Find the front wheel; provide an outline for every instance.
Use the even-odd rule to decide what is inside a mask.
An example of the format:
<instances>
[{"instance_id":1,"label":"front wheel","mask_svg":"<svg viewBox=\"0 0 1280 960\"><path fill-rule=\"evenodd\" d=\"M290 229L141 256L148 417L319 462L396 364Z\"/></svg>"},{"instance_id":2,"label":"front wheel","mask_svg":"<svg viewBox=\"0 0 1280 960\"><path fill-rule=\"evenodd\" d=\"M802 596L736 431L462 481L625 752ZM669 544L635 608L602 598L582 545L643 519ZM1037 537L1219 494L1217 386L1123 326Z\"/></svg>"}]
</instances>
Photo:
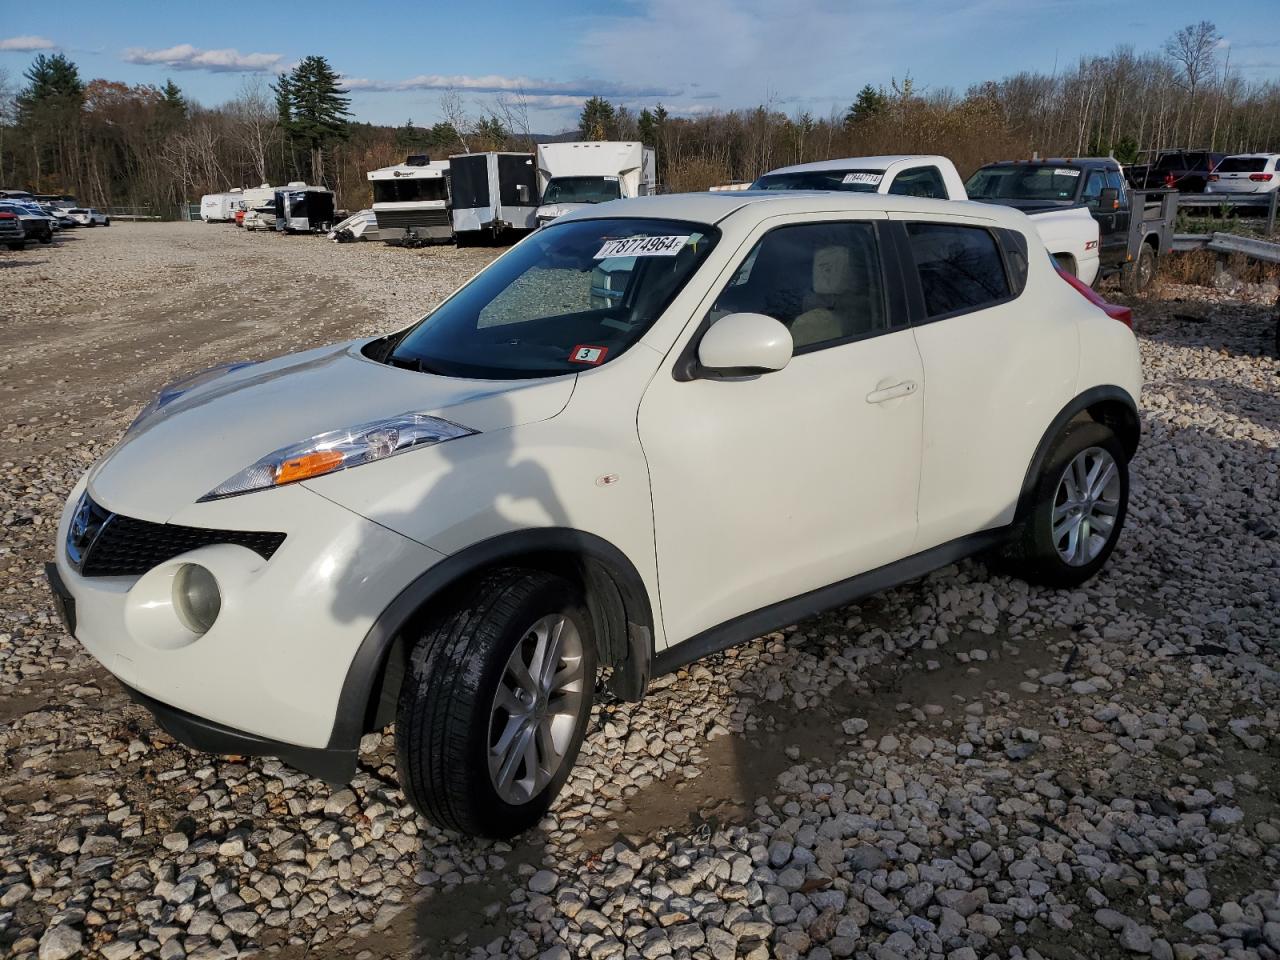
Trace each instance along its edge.
<instances>
[{"instance_id":1,"label":"front wheel","mask_svg":"<svg viewBox=\"0 0 1280 960\"><path fill-rule=\"evenodd\" d=\"M501 569L485 577L425 629L411 652L399 699L395 732L399 777L408 801L435 825L468 834L505 839L533 827L549 809L575 763L591 711L596 673L596 655L591 623L578 590L565 579L536 570Z\"/></svg>"},{"instance_id":2,"label":"front wheel","mask_svg":"<svg viewBox=\"0 0 1280 960\"><path fill-rule=\"evenodd\" d=\"M109 218L108 218L104 220L103 225L108 228L111 224L111 222Z\"/></svg>"},{"instance_id":3,"label":"front wheel","mask_svg":"<svg viewBox=\"0 0 1280 960\"><path fill-rule=\"evenodd\" d=\"M1129 490L1128 464L1123 446L1110 428L1092 421L1072 424L1055 445L1036 482L1031 509L1003 556L1012 573L1028 581L1055 587L1076 587L1094 576L1106 562L1116 544L1126 516Z\"/></svg>"},{"instance_id":4,"label":"front wheel","mask_svg":"<svg viewBox=\"0 0 1280 960\"><path fill-rule=\"evenodd\" d=\"M1155 250L1150 244L1144 242L1136 259L1124 265L1121 275L1121 284L1123 292L1130 296L1138 296L1148 291L1154 283L1157 270L1157 262Z\"/></svg>"}]
</instances>

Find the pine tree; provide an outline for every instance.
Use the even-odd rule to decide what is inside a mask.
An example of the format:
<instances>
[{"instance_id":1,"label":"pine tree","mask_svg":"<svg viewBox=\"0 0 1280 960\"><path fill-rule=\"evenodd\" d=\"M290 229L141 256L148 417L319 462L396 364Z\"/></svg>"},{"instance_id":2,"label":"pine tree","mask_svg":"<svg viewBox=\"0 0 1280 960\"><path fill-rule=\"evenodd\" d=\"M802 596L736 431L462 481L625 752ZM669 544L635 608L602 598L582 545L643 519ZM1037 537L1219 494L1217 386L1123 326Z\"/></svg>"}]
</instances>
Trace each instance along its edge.
<instances>
[{"instance_id":1,"label":"pine tree","mask_svg":"<svg viewBox=\"0 0 1280 960\"><path fill-rule=\"evenodd\" d=\"M617 121L616 110L610 102L599 96L592 96L583 106L579 124L580 133L584 140L594 140L603 141L616 137Z\"/></svg>"},{"instance_id":2,"label":"pine tree","mask_svg":"<svg viewBox=\"0 0 1280 960\"><path fill-rule=\"evenodd\" d=\"M161 100L159 106L159 111L165 124L175 126L186 120L188 113L188 104L181 90L171 79L167 79L165 84L161 91Z\"/></svg>"},{"instance_id":3,"label":"pine tree","mask_svg":"<svg viewBox=\"0 0 1280 960\"><path fill-rule=\"evenodd\" d=\"M40 54L23 75L28 82L15 99L19 131L31 142L36 184L39 190L47 186L41 183L47 171L60 171L62 181L55 186L64 191L71 182L78 182L79 161L77 144L85 96L85 85L80 78L76 65L61 54L48 55Z\"/></svg>"},{"instance_id":4,"label":"pine tree","mask_svg":"<svg viewBox=\"0 0 1280 960\"><path fill-rule=\"evenodd\" d=\"M844 124L847 128L861 122L881 115L888 109L889 103L888 98L883 91L868 84L862 88L853 104L849 108L844 119Z\"/></svg>"},{"instance_id":5,"label":"pine tree","mask_svg":"<svg viewBox=\"0 0 1280 960\"><path fill-rule=\"evenodd\" d=\"M305 146L310 156L310 179L318 185L324 181L324 153L326 149L349 136L350 99L339 83L338 76L323 56L307 56L288 75L282 75L274 86L277 109L287 139Z\"/></svg>"}]
</instances>

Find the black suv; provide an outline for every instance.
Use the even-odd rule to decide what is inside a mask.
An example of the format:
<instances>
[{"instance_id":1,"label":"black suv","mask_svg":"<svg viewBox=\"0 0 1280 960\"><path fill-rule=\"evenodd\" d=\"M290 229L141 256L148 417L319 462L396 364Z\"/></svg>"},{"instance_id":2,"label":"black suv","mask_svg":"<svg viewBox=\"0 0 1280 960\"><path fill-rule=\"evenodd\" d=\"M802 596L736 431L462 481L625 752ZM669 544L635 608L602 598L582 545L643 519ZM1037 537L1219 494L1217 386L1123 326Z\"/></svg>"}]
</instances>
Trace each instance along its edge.
<instances>
[{"instance_id":1,"label":"black suv","mask_svg":"<svg viewBox=\"0 0 1280 960\"><path fill-rule=\"evenodd\" d=\"M1144 169L1134 170L1135 185L1144 189L1172 188L1184 193L1203 193L1210 176L1225 157L1225 154L1207 151L1175 150L1160 153L1155 162Z\"/></svg>"}]
</instances>

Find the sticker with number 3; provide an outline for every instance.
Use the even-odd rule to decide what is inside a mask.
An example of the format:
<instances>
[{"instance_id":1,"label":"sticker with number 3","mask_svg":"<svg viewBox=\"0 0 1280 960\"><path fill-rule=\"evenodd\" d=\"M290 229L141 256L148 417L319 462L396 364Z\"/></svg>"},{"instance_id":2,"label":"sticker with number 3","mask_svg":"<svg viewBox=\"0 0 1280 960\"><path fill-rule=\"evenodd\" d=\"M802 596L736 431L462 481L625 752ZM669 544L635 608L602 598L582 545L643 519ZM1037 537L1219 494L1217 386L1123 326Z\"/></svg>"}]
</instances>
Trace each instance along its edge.
<instances>
[{"instance_id":1,"label":"sticker with number 3","mask_svg":"<svg viewBox=\"0 0 1280 960\"><path fill-rule=\"evenodd\" d=\"M570 362L592 365L598 365L604 362L608 351L607 347L588 345L577 345L572 350L569 358Z\"/></svg>"}]
</instances>

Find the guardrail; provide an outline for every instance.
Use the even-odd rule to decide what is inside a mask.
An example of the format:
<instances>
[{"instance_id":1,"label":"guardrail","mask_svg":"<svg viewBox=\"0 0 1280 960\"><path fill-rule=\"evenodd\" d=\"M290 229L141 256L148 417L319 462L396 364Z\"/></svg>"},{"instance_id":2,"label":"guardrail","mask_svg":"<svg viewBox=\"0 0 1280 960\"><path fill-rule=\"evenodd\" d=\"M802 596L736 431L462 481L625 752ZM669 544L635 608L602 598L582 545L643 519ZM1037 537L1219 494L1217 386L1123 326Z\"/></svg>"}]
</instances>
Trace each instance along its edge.
<instances>
[{"instance_id":1,"label":"guardrail","mask_svg":"<svg viewBox=\"0 0 1280 960\"><path fill-rule=\"evenodd\" d=\"M1249 208L1266 208L1266 232L1268 236L1273 235L1275 231L1280 193L1279 188L1266 195L1250 194L1180 194L1178 200L1178 209Z\"/></svg>"},{"instance_id":2,"label":"guardrail","mask_svg":"<svg viewBox=\"0 0 1280 960\"><path fill-rule=\"evenodd\" d=\"M1172 250L1179 252L1202 250L1224 254L1241 254L1250 258L1267 262L1280 264L1280 243L1239 236L1227 233L1217 232L1210 234L1177 234L1173 237Z\"/></svg>"}]
</instances>

